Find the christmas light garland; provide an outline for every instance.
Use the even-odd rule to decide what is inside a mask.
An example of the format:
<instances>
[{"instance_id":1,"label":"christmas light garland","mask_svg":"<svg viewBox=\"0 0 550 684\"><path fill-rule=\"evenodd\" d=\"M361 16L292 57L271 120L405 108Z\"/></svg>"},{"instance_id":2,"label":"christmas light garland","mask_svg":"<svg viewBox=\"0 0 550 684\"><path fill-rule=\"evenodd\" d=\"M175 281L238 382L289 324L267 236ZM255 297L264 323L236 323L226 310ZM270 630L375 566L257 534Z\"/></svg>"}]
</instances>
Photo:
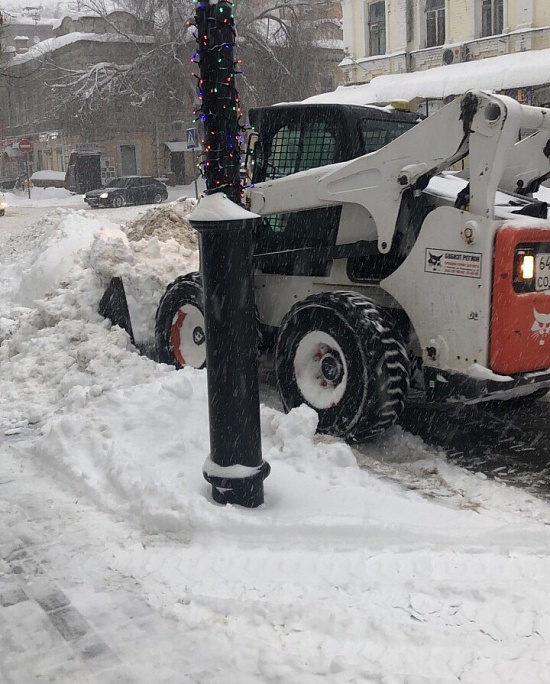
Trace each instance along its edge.
<instances>
[{"instance_id":1,"label":"christmas light garland","mask_svg":"<svg viewBox=\"0 0 550 684\"><path fill-rule=\"evenodd\" d=\"M236 33L234 24L233 3L228 0L195 0L196 5L194 21L198 48L192 60L199 65L198 86L198 95L201 103L195 122L201 121L204 127L203 158L200 165L208 193L222 191L231 199L240 205L242 192L240 177L241 147L241 138L245 128L240 122L241 113L235 81L236 68L240 61L234 59L234 46L236 42Z\"/></svg>"}]
</instances>

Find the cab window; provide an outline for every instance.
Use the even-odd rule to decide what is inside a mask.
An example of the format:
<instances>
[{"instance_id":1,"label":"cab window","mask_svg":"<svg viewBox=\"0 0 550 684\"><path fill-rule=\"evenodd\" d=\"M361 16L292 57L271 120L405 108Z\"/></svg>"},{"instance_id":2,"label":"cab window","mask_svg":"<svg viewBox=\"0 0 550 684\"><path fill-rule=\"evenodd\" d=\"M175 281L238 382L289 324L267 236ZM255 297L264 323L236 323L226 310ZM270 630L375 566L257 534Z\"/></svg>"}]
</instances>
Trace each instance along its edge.
<instances>
[{"instance_id":1,"label":"cab window","mask_svg":"<svg viewBox=\"0 0 550 684\"><path fill-rule=\"evenodd\" d=\"M317 122L304 125L302 150L296 171L301 171L326 165L333 163L336 157L336 143L333 131L329 128L327 124L322 122Z\"/></svg>"},{"instance_id":2,"label":"cab window","mask_svg":"<svg viewBox=\"0 0 550 684\"><path fill-rule=\"evenodd\" d=\"M283 177L288 175L294 173L298 162L300 142L300 127L296 125L291 125L281 128L275 135L272 141L270 154L267 159L267 179L273 179Z\"/></svg>"},{"instance_id":3,"label":"cab window","mask_svg":"<svg viewBox=\"0 0 550 684\"><path fill-rule=\"evenodd\" d=\"M413 122L408 122L389 120L379 120L368 118L362 118L359 123L360 134L363 142L365 154L377 151L397 138L416 124Z\"/></svg>"},{"instance_id":4,"label":"cab window","mask_svg":"<svg viewBox=\"0 0 550 684\"><path fill-rule=\"evenodd\" d=\"M297 123L285 126L279 129L268 144L266 161L259 160L259 166L264 168L265 180L269 180L284 177L294 173L334 163L337 155L335 132L329 124L324 122L313 122L302 124Z\"/></svg>"}]
</instances>

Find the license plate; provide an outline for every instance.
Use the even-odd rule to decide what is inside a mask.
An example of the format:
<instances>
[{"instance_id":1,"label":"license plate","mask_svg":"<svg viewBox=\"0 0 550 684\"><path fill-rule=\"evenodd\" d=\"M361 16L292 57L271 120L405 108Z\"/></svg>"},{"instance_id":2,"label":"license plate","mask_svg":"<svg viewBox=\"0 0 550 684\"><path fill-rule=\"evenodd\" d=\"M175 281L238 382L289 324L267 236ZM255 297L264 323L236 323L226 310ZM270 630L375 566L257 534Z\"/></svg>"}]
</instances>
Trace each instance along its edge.
<instances>
[{"instance_id":1,"label":"license plate","mask_svg":"<svg viewBox=\"0 0 550 684\"><path fill-rule=\"evenodd\" d=\"M541 253L536 255L535 264L535 291L541 291L550 290L550 253Z\"/></svg>"}]
</instances>

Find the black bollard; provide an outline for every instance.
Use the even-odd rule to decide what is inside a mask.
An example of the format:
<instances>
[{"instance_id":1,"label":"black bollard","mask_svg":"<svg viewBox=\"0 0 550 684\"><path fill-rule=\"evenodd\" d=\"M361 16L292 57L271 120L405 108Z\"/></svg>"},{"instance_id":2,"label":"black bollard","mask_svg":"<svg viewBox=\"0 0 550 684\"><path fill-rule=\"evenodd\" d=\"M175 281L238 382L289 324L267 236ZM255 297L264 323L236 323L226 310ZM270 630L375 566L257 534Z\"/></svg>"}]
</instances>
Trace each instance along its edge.
<instances>
[{"instance_id":1,"label":"black bollard","mask_svg":"<svg viewBox=\"0 0 550 684\"><path fill-rule=\"evenodd\" d=\"M190 217L191 225L200 233L201 265L204 287L204 310L211 452L203 467L204 478L212 485L213 501L224 504L230 503L252 508L264 503L263 481L270 471L270 465L262 459L257 361L257 343L256 318L253 291L253 230L258 217L233 202L220 192L204 197Z\"/></svg>"}]
</instances>

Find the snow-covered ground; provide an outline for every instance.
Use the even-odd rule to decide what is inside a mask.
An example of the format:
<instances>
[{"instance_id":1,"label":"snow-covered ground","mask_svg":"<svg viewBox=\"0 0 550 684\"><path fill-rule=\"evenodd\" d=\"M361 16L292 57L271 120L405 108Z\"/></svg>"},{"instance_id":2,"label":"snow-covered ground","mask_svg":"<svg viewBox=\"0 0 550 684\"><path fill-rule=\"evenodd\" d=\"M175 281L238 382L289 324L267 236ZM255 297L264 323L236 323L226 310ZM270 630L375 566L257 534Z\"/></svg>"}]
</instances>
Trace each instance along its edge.
<instances>
[{"instance_id":1,"label":"snow-covered ground","mask_svg":"<svg viewBox=\"0 0 550 684\"><path fill-rule=\"evenodd\" d=\"M171 188L171 203L151 210L164 212L161 230L153 230L145 207L90 211L76 195L33 188L31 197L6 193L10 206L0 222L0 512L0 682L26 684L32 681L126 683L326 684L548 683L550 676L550 507L527 493L450 465L444 457L398 427L362 449L360 454L339 441L315 435L316 414L304 406L284 415L268 405L261 408L263 455L273 470L265 482L265 504L256 510L214 504L201 470L208 453L206 372L162 366L138 354L123 331L111 328L97 313L97 304L108 279L116 273L124 278L137 340L150 341L156 304L166 284L179 273L197 269L196 240L184 218L193 202L176 201L177 195L194 196L193 189ZM166 239L170 225L180 240Z\"/></svg>"}]
</instances>

